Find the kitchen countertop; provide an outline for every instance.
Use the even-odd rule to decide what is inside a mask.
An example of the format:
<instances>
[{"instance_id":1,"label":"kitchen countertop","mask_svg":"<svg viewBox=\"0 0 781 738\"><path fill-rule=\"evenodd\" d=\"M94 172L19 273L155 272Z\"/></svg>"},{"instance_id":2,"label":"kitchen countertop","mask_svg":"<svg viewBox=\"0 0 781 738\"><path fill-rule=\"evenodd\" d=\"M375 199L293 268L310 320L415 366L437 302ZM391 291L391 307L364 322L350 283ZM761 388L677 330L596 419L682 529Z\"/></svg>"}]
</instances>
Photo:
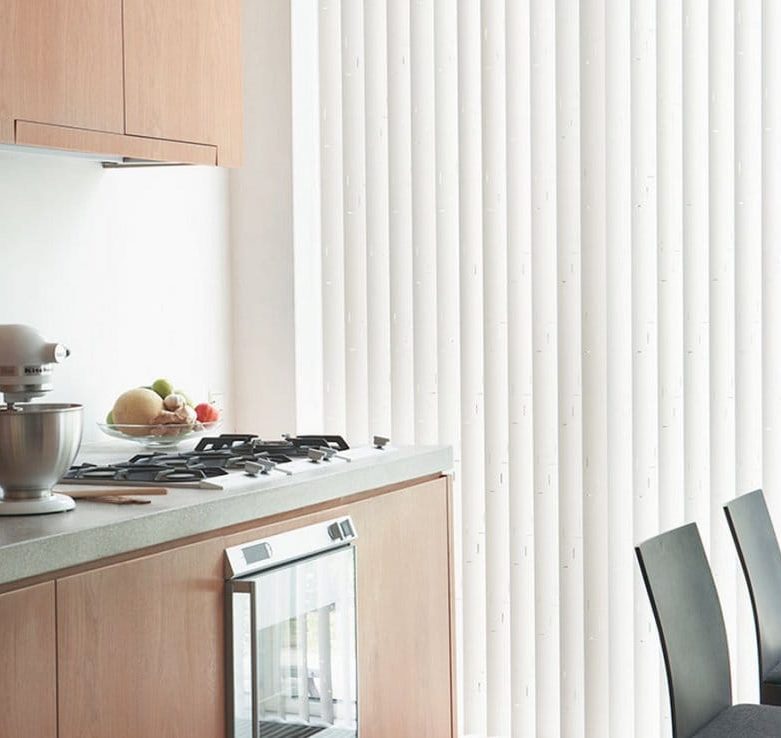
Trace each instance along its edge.
<instances>
[{"instance_id":1,"label":"kitchen countertop","mask_svg":"<svg viewBox=\"0 0 781 738\"><path fill-rule=\"evenodd\" d=\"M116 505L77 500L76 509L71 512L32 516L0 517L0 585L203 533L308 507L363 492L438 473L448 473L452 468L452 450L447 446L419 447L387 448L380 460L375 456L329 467L320 466L313 470L286 477L258 478L248 482L249 487L239 490L220 490L173 488L164 496L153 497L150 505Z\"/></svg>"}]
</instances>

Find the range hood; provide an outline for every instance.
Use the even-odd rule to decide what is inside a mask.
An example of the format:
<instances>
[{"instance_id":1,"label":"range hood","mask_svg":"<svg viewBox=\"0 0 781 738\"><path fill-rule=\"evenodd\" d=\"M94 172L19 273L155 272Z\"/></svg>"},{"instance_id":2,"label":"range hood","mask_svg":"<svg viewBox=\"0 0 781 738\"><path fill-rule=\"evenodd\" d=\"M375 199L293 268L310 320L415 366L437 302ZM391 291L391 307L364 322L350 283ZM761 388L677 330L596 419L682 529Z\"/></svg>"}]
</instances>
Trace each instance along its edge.
<instances>
[{"instance_id":1,"label":"range hood","mask_svg":"<svg viewBox=\"0 0 781 738\"><path fill-rule=\"evenodd\" d=\"M15 120L14 125L14 143L0 144L3 149L37 154L73 156L97 162L108 168L133 168L155 166L178 166L190 164L217 166L217 147L213 145L176 141L112 132L83 129L22 120Z\"/></svg>"},{"instance_id":2,"label":"range hood","mask_svg":"<svg viewBox=\"0 0 781 738\"><path fill-rule=\"evenodd\" d=\"M192 166L187 162L167 162L129 157L114 156L105 154L91 153L35 146L30 146L11 144L0 144L0 152L19 153L50 157L58 157L75 158L94 162L107 169L121 169L155 167Z\"/></svg>"}]
</instances>

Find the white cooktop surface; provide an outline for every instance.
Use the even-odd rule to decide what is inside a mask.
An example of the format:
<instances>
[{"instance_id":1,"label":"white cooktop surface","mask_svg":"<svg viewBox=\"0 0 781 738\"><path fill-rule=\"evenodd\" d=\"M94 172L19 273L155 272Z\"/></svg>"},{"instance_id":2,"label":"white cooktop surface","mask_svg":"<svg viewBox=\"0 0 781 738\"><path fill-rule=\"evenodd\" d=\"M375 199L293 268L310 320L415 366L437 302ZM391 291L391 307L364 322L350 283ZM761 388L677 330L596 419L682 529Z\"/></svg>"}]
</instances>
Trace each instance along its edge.
<instances>
[{"instance_id":1,"label":"white cooktop surface","mask_svg":"<svg viewBox=\"0 0 781 738\"><path fill-rule=\"evenodd\" d=\"M313 475L336 470L337 467L361 460L374 458L381 463L395 448L389 445L382 449L371 446L359 446L339 452L338 457L332 457L329 461L313 462L307 459L299 459L283 464L265 474L252 476L241 470L232 470L229 474L210 478L202 482L183 485L192 488L238 491L272 486L289 476ZM84 444L76 461L77 464L90 463L101 465L108 465L129 460L136 454L149 452L140 446L134 447L127 443L110 443ZM79 484L107 485L106 480L95 480L88 482L81 480ZM190 451L194 443L180 445L176 451ZM125 486L137 486L137 483L128 482ZM162 483L149 483L155 486L166 486ZM107 483L113 486L117 483Z\"/></svg>"}]
</instances>

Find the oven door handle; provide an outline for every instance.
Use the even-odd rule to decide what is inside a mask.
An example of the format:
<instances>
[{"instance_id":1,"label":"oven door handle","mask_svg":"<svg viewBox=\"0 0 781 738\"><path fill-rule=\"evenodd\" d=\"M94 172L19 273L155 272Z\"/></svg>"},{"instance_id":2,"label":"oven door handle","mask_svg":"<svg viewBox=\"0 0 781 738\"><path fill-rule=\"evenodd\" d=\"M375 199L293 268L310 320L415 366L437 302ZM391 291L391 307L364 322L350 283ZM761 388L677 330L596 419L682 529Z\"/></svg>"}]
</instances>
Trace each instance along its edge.
<instances>
[{"instance_id":1,"label":"oven door handle","mask_svg":"<svg viewBox=\"0 0 781 738\"><path fill-rule=\"evenodd\" d=\"M259 691L257 620L256 583L251 580L233 580L226 583L225 599L226 685L226 715L227 719L226 734L229 738L238 738L237 725L235 678L241 652L237 652L235 646L236 639L241 635L236 632L240 624L234 616L234 604L236 595L249 596L249 632L250 648L251 712L252 725L251 738L260 738L258 695Z\"/></svg>"},{"instance_id":2,"label":"oven door handle","mask_svg":"<svg viewBox=\"0 0 781 738\"><path fill-rule=\"evenodd\" d=\"M258 657L258 626L257 599L256 592L257 582L249 580L250 606L250 641L251 655L250 659L251 667L252 699L252 738L260 738L260 718L259 714L260 688Z\"/></svg>"}]
</instances>

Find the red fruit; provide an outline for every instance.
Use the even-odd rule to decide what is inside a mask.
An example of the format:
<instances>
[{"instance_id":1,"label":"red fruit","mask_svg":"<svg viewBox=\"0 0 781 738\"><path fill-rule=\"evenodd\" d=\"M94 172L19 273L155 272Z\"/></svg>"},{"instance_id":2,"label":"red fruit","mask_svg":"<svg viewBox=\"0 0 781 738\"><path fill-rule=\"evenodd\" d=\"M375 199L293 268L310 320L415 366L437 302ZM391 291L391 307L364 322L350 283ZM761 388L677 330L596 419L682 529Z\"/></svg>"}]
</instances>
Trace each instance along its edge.
<instances>
[{"instance_id":1,"label":"red fruit","mask_svg":"<svg viewBox=\"0 0 781 738\"><path fill-rule=\"evenodd\" d=\"M200 403L195 408L197 420L202 423L209 423L218 421L220 417L220 413L216 406L209 403Z\"/></svg>"}]
</instances>

